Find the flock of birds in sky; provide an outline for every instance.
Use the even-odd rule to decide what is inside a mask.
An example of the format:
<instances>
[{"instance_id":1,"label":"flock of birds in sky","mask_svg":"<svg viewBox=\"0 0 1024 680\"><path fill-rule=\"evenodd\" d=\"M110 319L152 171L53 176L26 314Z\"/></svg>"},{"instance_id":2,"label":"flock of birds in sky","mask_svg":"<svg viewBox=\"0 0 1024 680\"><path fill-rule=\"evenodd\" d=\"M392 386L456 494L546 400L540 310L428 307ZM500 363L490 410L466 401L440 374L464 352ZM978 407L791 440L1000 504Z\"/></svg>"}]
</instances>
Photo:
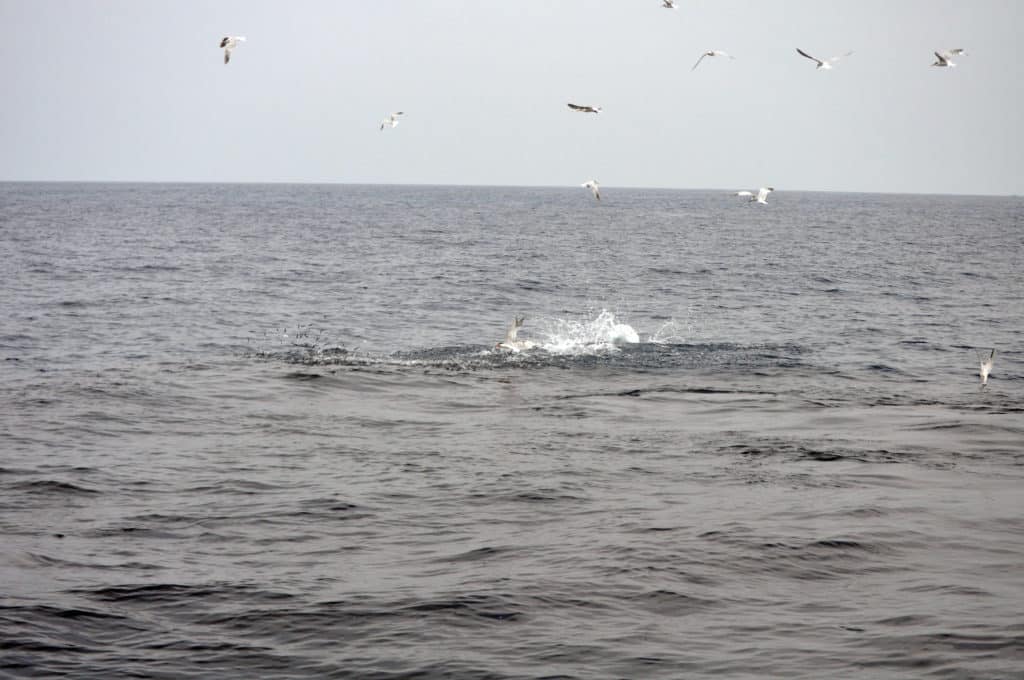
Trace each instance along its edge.
<instances>
[{"instance_id":1,"label":"flock of birds in sky","mask_svg":"<svg viewBox=\"0 0 1024 680\"><path fill-rule=\"evenodd\" d=\"M503 341L497 343L496 348L513 352L517 352L534 348L536 344L528 340L519 340L516 335L524 322L524 317L515 317L512 322ZM940 52L934 52L936 60L931 66L936 67L955 67L954 57L969 56L964 48L954 48ZM816 63L816 70L831 70L838 61L852 55L852 51L825 59L820 59L811 55L797 47L796 52L801 56ZM736 192L736 196L749 198L749 202L767 206L767 197L775 189L771 187L761 187L755 191L745 190ZM247 39L243 36L224 36L220 42L220 48L224 50L224 64L229 64L233 50ZM979 354L981 387L985 387L994 362L995 349L992 349L987 359ZM691 72L697 69L705 58L725 57L733 61L735 57L721 50L709 50L702 53L691 69ZM574 112L588 114L601 114L602 106L582 105L568 102L568 108ZM405 113L401 111L395 111L384 118L380 124L380 131L398 126L400 117ZM581 187L589 189L596 200L601 201L600 186L598 180L592 179L580 184ZM662 0L662 7L668 9L678 9L677 0Z\"/></svg>"},{"instance_id":2,"label":"flock of birds in sky","mask_svg":"<svg viewBox=\"0 0 1024 680\"><path fill-rule=\"evenodd\" d=\"M954 57L967 56L966 50L962 48L955 48L940 52L934 52L936 60L931 66L936 67L955 67ZM816 70L831 70L838 61L852 55L852 51L825 59L816 58L799 48L795 49L799 55L816 63ZM737 191L736 196L749 198L749 202L767 206L767 196L775 189L771 187L761 187L753 191ZM224 36L219 45L224 51L224 63L229 64L233 50L247 39L243 36ZM724 57L734 61L735 57L721 50L708 50L701 54L691 69L691 72L697 69L705 58ZM400 116L405 115L401 110L390 114L380 122L380 131L398 126ZM573 112L599 114L603 111L601 106L583 105L568 102L568 108ZM580 184L581 187L589 189L596 200L601 201L599 183L595 178ZM662 7L668 9L678 9L677 0L662 0Z\"/></svg>"}]
</instances>

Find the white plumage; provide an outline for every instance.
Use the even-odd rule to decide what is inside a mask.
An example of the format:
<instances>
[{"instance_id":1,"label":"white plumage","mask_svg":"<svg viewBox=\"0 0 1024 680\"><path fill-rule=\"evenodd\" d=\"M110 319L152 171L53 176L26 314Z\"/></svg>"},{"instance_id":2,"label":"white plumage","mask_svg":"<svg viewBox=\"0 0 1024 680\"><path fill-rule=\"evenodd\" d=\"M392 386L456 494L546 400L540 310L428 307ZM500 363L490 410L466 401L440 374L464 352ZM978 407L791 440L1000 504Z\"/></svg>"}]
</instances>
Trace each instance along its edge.
<instances>
[{"instance_id":1,"label":"white plumage","mask_svg":"<svg viewBox=\"0 0 1024 680\"><path fill-rule=\"evenodd\" d=\"M736 59L732 56L723 51L715 50L708 50L702 54L694 65L691 69L691 71L695 70L700 64L705 57L715 57L722 56L726 57L730 59Z\"/></svg>"},{"instance_id":2,"label":"white plumage","mask_svg":"<svg viewBox=\"0 0 1024 680\"><path fill-rule=\"evenodd\" d=\"M226 36L222 38L219 46L224 50L224 65L229 63L232 51L241 43L246 41L245 36Z\"/></svg>"},{"instance_id":3,"label":"white plumage","mask_svg":"<svg viewBox=\"0 0 1024 680\"><path fill-rule=\"evenodd\" d=\"M382 132L386 127L391 128L395 128L399 123L398 117L404 115L404 112L398 111L391 114L381 122L380 129Z\"/></svg>"},{"instance_id":4,"label":"white plumage","mask_svg":"<svg viewBox=\"0 0 1024 680\"><path fill-rule=\"evenodd\" d=\"M833 64L842 58L847 57L854 53L851 51L844 54L826 59L819 59L810 55L799 48L795 49L800 55L817 63L817 69L824 70L829 70L833 68Z\"/></svg>"},{"instance_id":5,"label":"white plumage","mask_svg":"<svg viewBox=\"0 0 1024 680\"><path fill-rule=\"evenodd\" d=\"M775 190L773 187L762 187L755 193L747 190L735 192L737 196L745 197L749 197L751 202L755 202L761 204L767 204L767 198L768 194Z\"/></svg>"}]
</instances>

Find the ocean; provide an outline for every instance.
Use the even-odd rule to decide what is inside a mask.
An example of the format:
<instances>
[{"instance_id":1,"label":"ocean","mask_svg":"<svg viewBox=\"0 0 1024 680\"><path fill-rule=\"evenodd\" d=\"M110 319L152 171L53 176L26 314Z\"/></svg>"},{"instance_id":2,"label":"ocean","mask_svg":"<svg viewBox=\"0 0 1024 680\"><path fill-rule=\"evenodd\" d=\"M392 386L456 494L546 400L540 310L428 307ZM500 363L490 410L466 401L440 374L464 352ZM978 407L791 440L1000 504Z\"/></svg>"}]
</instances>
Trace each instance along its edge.
<instances>
[{"instance_id":1,"label":"ocean","mask_svg":"<svg viewBox=\"0 0 1024 680\"><path fill-rule=\"evenodd\" d=\"M600 203L586 189L416 186L0 183L0 359L0 676L102 678L1022 678L1024 661L1024 198L775 192L760 206L726 192L603 188ZM495 346L517 316L534 349L514 353ZM997 352L988 387L979 386L979 353Z\"/></svg>"}]
</instances>

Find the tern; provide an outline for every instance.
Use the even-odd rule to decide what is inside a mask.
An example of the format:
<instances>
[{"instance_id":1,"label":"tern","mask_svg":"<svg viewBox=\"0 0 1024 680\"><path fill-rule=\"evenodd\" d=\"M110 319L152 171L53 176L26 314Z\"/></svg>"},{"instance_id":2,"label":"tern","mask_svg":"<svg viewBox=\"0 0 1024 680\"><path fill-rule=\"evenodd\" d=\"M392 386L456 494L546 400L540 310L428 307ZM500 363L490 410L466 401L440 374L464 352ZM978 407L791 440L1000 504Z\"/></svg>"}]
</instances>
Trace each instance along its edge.
<instances>
[{"instance_id":1,"label":"tern","mask_svg":"<svg viewBox=\"0 0 1024 680\"><path fill-rule=\"evenodd\" d=\"M571 110L584 113L593 113L597 114L601 113L602 109L600 106L590 106L578 105L571 103L566 104Z\"/></svg>"},{"instance_id":2,"label":"tern","mask_svg":"<svg viewBox=\"0 0 1024 680\"><path fill-rule=\"evenodd\" d=\"M989 357L986 359L979 354L980 367L979 372L981 383L981 388L984 388L987 384L990 372L993 366L995 353L996 353L995 349L993 348L990 353Z\"/></svg>"},{"instance_id":3,"label":"tern","mask_svg":"<svg viewBox=\"0 0 1024 680\"><path fill-rule=\"evenodd\" d=\"M508 350L515 353L534 348L537 344L528 340L517 340L517 334L518 330L524 323L525 317L514 317L514 318L508 329L505 340L497 343L494 348Z\"/></svg>"},{"instance_id":4,"label":"tern","mask_svg":"<svg viewBox=\"0 0 1024 680\"><path fill-rule=\"evenodd\" d=\"M677 9L677 5L675 4L675 0L663 0L662 8L671 9Z\"/></svg>"},{"instance_id":5,"label":"tern","mask_svg":"<svg viewBox=\"0 0 1024 680\"><path fill-rule=\"evenodd\" d=\"M955 48L941 53L939 52L933 52L938 60L931 65L938 67L954 67L957 65L951 60L955 56L969 56L964 48Z\"/></svg>"},{"instance_id":6,"label":"tern","mask_svg":"<svg viewBox=\"0 0 1024 680\"><path fill-rule=\"evenodd\" d=\"M239 46L239 44L246 41L245 36L226 36L222 38L219 46L224 50L224 64L228 64L230 60L232 50Z\"/></svg>"},{"instance_id":7,"label":"tern","mask_svg":"<svg viewBox=\"0 0 1024 680\"><path fill-rule=\"evenodd\" d=\"M775 190L773 187L761 187L756 194L750 191L743 191L735 192L737 196L751 197L749 202L756 202L760 204L767 204L767 198L768 194Z\"/></svg>"},{"instance_id":8,"label":"tern","mask_svg":"<svg viewBox=\"0 0 1024 680\"><path fill-rule=\"evenodd\" d=\"M380 126L380 130L383 131L386 126L392 128L396 127L399 123L398 117L405 114L401 110L390 114L388 118L383 119Z\"/></svg>"},{"instance_id":9,"label":"tern","mask_svg":"<svg viewBox=\"0 0 1024 680\"><path fill-rule=\"evenodd\" d=\"M691 71L695 70L700 64L705 57L713 57L722 56L727 57L730 59L734 59L736 58L730 55L725 52L717 50L710 50L703 53L691 69Z\"/></svg>"},{"instance_id":10,"label":"tern","mask_svg":"<svg viewBox=\"0 0 1024 680\"><path fill-rule=\"evenodd\" d=\"M817 69L824 70L829 70L833 68L833 63L845 57L852 55L852 51L842 55L833 57L829 59L822 60L814 57L801 50L800 48L796 48L796 51L802 56L816 62L817 64Z\"/></svg>"},{"instance_id":11,"label":"tern","mask_svg":"<svg viewBox=\"0 0 1024 680\"><path fill-rule=\"evenodd\" d=\"M580 185L581 187L590 189L595 198L599 201L601 200L600 194L599 185L598 181L594 180L590 180Z\"/></svg>"}]
</instances>

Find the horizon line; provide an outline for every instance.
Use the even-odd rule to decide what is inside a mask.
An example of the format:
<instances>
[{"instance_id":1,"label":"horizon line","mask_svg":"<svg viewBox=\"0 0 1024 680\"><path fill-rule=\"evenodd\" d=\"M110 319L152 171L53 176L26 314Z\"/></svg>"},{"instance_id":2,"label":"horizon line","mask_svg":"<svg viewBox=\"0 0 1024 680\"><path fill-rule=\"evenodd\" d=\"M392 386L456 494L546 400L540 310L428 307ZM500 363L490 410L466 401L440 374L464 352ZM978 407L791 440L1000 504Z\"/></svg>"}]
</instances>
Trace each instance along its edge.
<instances>
[{"instance_id":1,"label":"horizon line","mask_svg":"<svg viewBox=\"0 0 1024 680\"><path fill-rule=\"evenodd\" d=\"M548 189L573 189L576 185L550 184L537 185L523 184L450 183L414 182L369 182L272 180L268 181L242 180L225 181L193 180L135 180L27 179L0 179L0 184L46 184L171 185L302 186L333 186L479 188ZM878 191L819 189L777 189L778 192L793 193L865 194L886 195L983 197L990 198L1020 198L1024 195L1012 193L961 193L905 191ZM736 192L735 188L657 186L601 184L602 188L635 190L678 191L685 192Z\"/></svg>"}]
</instances>

